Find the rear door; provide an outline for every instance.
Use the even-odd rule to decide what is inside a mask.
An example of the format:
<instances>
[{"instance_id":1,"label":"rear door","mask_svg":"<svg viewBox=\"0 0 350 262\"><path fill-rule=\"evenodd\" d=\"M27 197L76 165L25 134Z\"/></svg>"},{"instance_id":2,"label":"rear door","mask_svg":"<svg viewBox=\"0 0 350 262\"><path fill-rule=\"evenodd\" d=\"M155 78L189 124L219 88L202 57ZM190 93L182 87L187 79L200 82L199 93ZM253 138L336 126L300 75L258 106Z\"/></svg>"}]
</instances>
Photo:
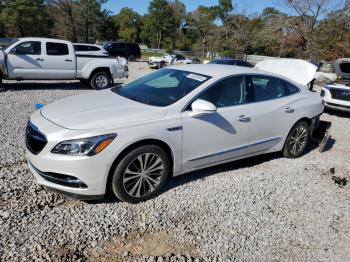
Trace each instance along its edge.
<instances>
[{"instance_id":1,"label":"rear door","mask_svg":"<svg viewBox=\"0 0 350 262\"><path fill-rule=\"evenodd\" d=\"M41 41L25 41L18 44L13 48L9 52L7 58L7 67L10 78L15 79L41 79L43 72L43 47Z\"/></svg>"},{"instance_id":2,"label":"rear door","mask_svg":"<svg viewBox=\"0 0 350 262\"><path fill-rule=\"evenodd\" d=\"M44 74L45 79L74 79L76 74L76 58L74 49L72 44L69 44L69 42L63 41L62 42L58 41L46 41L44 49L45 49L45 53L43 57L44 61L42 63L45 70L45 76Z\"/></svg>"},{"instance_id":3,"label":"rear door","mask_svg":"<svg viewBox=\"0 0 350 262\"><path fill-rule=\"evenodd\" d=\"M249 86L253 87L253 95L250 114L252 123L252 132L249 153L254 153L270 149L276 145L286 137L291 127L298 119L296 113L297 109L295 105L300 98L297 94L300 90L295 86L284 80L270 76L260 75L252 75L248 77Z\"/></svg>"}]
</instances>

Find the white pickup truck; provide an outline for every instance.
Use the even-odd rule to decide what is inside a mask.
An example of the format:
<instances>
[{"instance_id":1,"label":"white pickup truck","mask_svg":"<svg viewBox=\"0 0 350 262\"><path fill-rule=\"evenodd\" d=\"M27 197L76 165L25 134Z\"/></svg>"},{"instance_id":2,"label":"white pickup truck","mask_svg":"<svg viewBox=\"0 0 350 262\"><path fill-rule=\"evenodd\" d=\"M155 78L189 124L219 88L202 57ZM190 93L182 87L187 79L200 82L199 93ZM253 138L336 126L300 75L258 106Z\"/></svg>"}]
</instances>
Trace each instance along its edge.
<instances>
[{"instance_id":1,"label":"white pickup truck","mask_svg":"<svg viewBox=\"0 0 350 262\"><path fill-rule=\"evenodd\" d=\"M0 50L0 85L2 79L15 80L72 80L77 79L95 89L102 89L107 88L113 85L114 81L118 78L128 77L128 67L124 60L120 62L117 57L76 54L72 43L68 41L44 38L22 38L16 39Z\"/></svg>"}]
</instances>

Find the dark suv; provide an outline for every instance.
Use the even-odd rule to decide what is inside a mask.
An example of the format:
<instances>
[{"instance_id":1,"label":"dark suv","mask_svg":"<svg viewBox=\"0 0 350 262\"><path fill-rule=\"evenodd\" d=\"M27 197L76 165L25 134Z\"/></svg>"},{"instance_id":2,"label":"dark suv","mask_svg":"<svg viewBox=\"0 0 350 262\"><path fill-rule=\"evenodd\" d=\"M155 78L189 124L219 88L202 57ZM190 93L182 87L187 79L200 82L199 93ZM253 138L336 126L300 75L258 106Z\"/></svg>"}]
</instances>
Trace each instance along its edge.
<instances>
[{"instance_id":1,"label":"dark suv","mask_svg":"<svg viewBox=\"0 0 350 262\"><path fill-rule=\"evenodd\" d=\"M135 43L110 43L103 46L108 51L110 55L115 56L120 56L132 61L133 60L138 59L141 57L141 53L139 45Z\"/></svg>"}]
</instances>

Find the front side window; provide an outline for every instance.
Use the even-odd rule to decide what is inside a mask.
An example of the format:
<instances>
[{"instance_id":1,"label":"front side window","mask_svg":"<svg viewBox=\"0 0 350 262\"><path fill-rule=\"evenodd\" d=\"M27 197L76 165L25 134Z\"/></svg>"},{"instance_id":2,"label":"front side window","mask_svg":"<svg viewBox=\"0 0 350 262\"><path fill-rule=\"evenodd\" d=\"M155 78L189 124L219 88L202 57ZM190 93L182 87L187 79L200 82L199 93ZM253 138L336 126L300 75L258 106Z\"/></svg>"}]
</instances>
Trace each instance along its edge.
<instances>
[{"instance_id":1,"label":"front side window","mask_svg":"<svg viewBox=\"0 0 350 262\"><path fill-rule=\"evenodd\" d=\"M197 99L202 99L210 102L214 104L217 108L234 106L239 105L246 103L247 92L246 91L246 85L245 76L234 76L225 79L215 84L201 94Z\"/></svg>"},{"instance_id":2,"label":"front side window","mask_svg":"<svg viewBox=\"0 0 350 262\"><path fill-rule=\"evenodd\" d=\"M268 76L263 76L257 75L259 76L253 76L251 77L253 86L254 94L254 101L256 102L260 102L274 99L279 98L290 95L299 91L299 89L291 84L285 81L281 80L280 79Z\"/></svg>"},{"instance_id":3,"label":"front side window","mask_svg":"<svg viewBox=\"0 0 350 262\"><path fill-rule=\"evenodd\" d=\"M68 55L69 53L68 45L67 44L59 43L48 42L47 41L46 46L47 55L52 56L59 56Z\"/></svg>"},{"instance_id":4,"label":"front side window","mask_svg":"<svg viewBox=\"0 0 350 262\"><path fill-rule=\"evenodd\" d=\"M114 89L115 92L124 97L143 103L155 106L167 106L176 102L201 85L212 77L186 71L170 69L166 68L147 75L141 78Z\"/></svg>"},{"instance_id":5,"label":"front side window","mask_svg":"<svg viewBox=\"0 0 350 262\"><path fill-rule=\"evenodd\" d=\"M28 42L23 42L19 44L13 49L13 53L17 55L40 55L41 53L41 42L37 41L26 41Z\"/></svg>"}]
</instances>

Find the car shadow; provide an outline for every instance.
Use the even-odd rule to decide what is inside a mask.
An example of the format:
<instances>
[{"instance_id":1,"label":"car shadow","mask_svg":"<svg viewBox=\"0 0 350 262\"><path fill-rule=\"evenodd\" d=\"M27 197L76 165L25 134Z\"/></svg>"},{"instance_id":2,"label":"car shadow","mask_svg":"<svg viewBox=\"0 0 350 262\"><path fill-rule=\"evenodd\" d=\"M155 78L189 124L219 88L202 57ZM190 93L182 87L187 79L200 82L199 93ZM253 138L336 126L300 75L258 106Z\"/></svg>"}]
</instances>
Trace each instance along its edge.
<instances>
[{"instance_id":1,"label":"car shadow","mask_svg":"<svg viewBox=\"0 0 350 262\"><path fill-rule=\"evenodd\" d=\"M327 108L325 108L324 111L324 113L334 116L336 116L342 118L350 118L350 113L341 111L334 110Z\"/></svg>"},{"instance_id":2,"label":"car shadow","mask_svg":"<svg viewBox=\"0 0 350 262\"><path fill-rule=\"evenodd\" d=\"M85 90L92 89L88 87L83 85L79 82L73 81L75 82L23 82L7 83L3 83L1 87L0 91L4 92L8 91L12 91L33 90Z\"/></svg>"},{"instance_id":3,"label":"car shadow","mask_svg":"<svg viewBox=\"0 0 350 262\"><path fill-rule=\"evenodd\" d=\"M161 194L172 189L197 180L204 179L213 175L224 172L232 171L243 168L247 168L255 166L265 162L280 158L281 155L278 151L277 153L273 153L261 155L239 160L230 162L212 167L202 169L191 172L175 177L170 178L166 186L161 190L160 194ZM110 193L107 193L104 199L98 200L85 200L84 202L88 204L109 204L122 202Z\"/></svg>"},{"instance_id":4,"label":"car shadow","mask_svg":"<svg viewBox=\"0 0 350 262\"><path fill-rule=\"evenodd\" d=\"M82 84L78 81L71 81L63 82L65 81L57 82L29 82L25 82L3 83L0 87L0 92L12 91L33 90L94 90L89 87L89 86ZM118 81L112 86L116 86L121 84L125 82L121 81Z\"/></svg>"},{"instance_id":5,"label":"car shadow","mask_svg":"<svg viewBox=\"0 0 350 262\"><path fill-rule=\"evenodd\" d=\"M281 152L276 152L272 153L264 154L255 156L222 164L211 167L205 168L191 172L178 176L170 178L166 186L161 190L160 195L172 189L197 180L203 180L210 176L215 175L219 173L228 172L238 170L244 168L248 168L256 166L276 159L283 158ZM98 200L89 200L84 202L88 204L110 204L122 202L110 193L108 193L104 199ZM318 144L314 142L310 142L305 152L307 154L318 148ZM328 151L334 144L335 140L333 139L326 143L329 147Z\"/></svg>"},{"instance_id":6,"label":"car shadow","mask_svg":"<svg viewBox=\"0 0 350 262\"><path fill-rule=\"evenodd\" d=\"M272 153L256 156L251 157L222 164L212 167L202 169L187 173L186 174L171 178L168 184L163 191L167 191L169 190L197 180L202 180L206 178L219 173L233 171L244 168L248 168L256 166L269 161L281 158L281 153L277 152L276 153Z\"/></svg>"}]
</instances>

